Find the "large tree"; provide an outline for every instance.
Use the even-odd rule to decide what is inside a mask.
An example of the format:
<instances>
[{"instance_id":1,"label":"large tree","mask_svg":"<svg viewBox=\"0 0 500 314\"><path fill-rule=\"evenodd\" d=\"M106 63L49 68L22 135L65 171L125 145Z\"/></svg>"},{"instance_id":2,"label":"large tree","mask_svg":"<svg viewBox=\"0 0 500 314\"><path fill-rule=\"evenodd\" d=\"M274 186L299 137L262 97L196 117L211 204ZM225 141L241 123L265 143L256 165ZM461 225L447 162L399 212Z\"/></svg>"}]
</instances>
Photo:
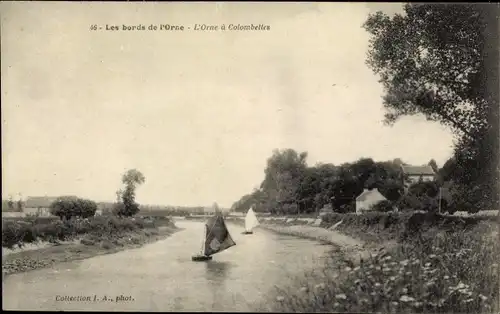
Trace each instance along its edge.
<instances>
[{"instance_id":1,"label":"large tree","mask_svg":"<svg viewBox=\"0 0 500 314\"><path fill-rule=\"evenodd\" d=\"M122 182L125 186L123 191L117 191L117 197L121 192L122 203L116 204L114 211L116 215L123 216L133 216L139 212L139 204L136 203L135 199L137 186L143 184L145 181L145 176L139 171L135 169L131 169L123 174L122 178Z\"/></svg>"},{"instance_id":2,"label":"large tree","mask_svg":"<svg viewBox=\"0 0 500 314\"><path fill-rule=\"evenodd\" d=\"M265 177L261 185L261 189L265 192L268 197L268 207L273 208L278 207L277 211L295 211L299 206L300 184L307 166L306 162L307 156L306 152L299 153L292 149L286 149L282 150L274 150L272 156L267 161L267 166L265 170Z\"/></svg>"},{"instance_id":3,"label":"large tree","mask_svg":"<svg viewBox=\"0 0 500 314\"><path fill-rule=\"evenodd\" d=\"M484 65L481 54L484 41L481 35L483 24L475 5L425 4L406 4L404 8L406 15L397 14L392 18L380 12L370 15L363 27L372 35L367 63L380 78L385 90L384 105L387 110L384 122L393 123L401 116L421 113L431 120L439 121L468 136L472 136L487 125L487 113L481 77L484 73Z\"/></svg>"},{"instance_id":4,"label":"large tree","mask_svg":"<svg viewBox=\"0 0 500 314\"><path fill-rule=\"evenodd\" d=\"M493 85L498 90L498 51L495 55L494 48L498 49L497 28L498 22L490 12L495 11L493 6L483 7L473 4L406 4L404 8L405 15L397 15L390 17L380 12L370 15L364 26L371 35L370 47L367 63L375 73L379 75L385 91L383 102L386 109L385 122L391 125L404 115L423 114L427 119L440 122L452 128L456 133L455 163L464 170L456 172L467 175L457 179L465 184L477 183L485 178L492 182L497 182L498 132L498 109L498 95L491 97ZM489 28L495 29L495 33L487 33ZM490 39L496 40L496 44L489 44Z\"/></svg>"}]
</instances>

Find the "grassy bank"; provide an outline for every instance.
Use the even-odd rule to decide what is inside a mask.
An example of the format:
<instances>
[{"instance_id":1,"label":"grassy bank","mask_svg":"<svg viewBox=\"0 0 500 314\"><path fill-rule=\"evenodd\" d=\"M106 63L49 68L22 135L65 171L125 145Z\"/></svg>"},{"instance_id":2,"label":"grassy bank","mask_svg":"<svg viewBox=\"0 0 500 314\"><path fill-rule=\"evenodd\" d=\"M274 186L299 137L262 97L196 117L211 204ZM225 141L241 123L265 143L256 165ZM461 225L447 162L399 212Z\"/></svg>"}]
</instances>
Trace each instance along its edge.
<instances>
[{"instance_id":1,"label":"grassy bank","mask_svg":"<svg viewBox=\"0 0 500 314\"><path fill-rule=\"evenodd\" d=\"M165 238L178 230L172 220L166 217L145 217L123 218L112 216L99 216L87 219L74 219L67 221L61 221L57 219L24 218L15 220L9 219L2 221L2 270L3 274L8 274L46 267L56 263L87 258L98 255L111 253L130 248L136 247Z\"/></svg>"},{"instance_id":2,"label":"grassy bank","mask_svg":"<svg viewBox=\"0 0 500 314\"><path fill-rule=\"evenodd\" d=\"M499 278L498 263L500 248L498 218L484 217L454 217L410 213L394 214L370 213L366 215L331 214L324 217L321 227L328 228L338 223L336 230L364 243L381 246L391 240L397 244L387 252L372 255L357 265L350 263L328 263L324 268L297 277L296 284L291 287L278 289L264 310L302 312L372 312L395 313L498 313L499 291Z\"/></svg>"}]
</instances>

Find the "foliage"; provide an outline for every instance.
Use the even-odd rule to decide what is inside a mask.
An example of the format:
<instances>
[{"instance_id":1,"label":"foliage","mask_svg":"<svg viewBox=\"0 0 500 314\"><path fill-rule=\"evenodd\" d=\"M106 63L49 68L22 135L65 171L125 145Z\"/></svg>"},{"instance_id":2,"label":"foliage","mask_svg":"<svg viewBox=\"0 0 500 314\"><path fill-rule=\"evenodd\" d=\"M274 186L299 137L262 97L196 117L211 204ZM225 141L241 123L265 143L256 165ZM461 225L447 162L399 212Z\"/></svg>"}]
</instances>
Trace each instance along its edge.
<instances>
[{"instance_id":1,"label":"foliage","mask_svg":"<svg viewBox=\"0 0 500 314\"><path fill-rule=\"evenodd\" d=\"M23 211L24 201L23 203L22 199L20 199L16 202L17 206L17 210L18 212L22 212Z\"/></svg>"},{"instance_id":2,"label":"foliage","mask_svg":"<svg viewBox=\"0 0 500 314\"><path fill-rule=\"evenodd\" d=\"M424 193L428 191L419 191L420 194L415 194L409 193L405 195L399 200L395 203L397 208L402 211L411 211L418 210L416 211L436 212L438 211L439 201L439 197L431 197ZM442 205L446 206L446 201L442 201Z\"/></svg>"},{"instance_id":3,"label":"foliage","mask_svg":"<svg viewBox=\"0 0 500 314\"><path fill-rule=\"evenodd\" d=\"M485 55L485 30L487 25L495 28L495 21L487 24L484 9L474 4L406 4L404 16L397 14L392 18L380 12L370 15L364 26L371 35L370 48L366 62L379 77L385 89L384 104L386 111L385 122L392 124L404 115L422 114L431 120L437 121L452 128L457 136L454 157L443 167L446 171L440 175L444 181L452 179L465 190L478 188L483 191L483 202L472 207L487 209L498 207L498 192L496 188L498 180L497 144L498 140L497 126L487 122L489 117L495 114L494 107L499 105L495 102L488 102L487 80L495 79L487 71L497 71L486 65L488 59ZM459 206L471 206L466 203Z\"/></svg>"},{"instance_id":4,"label":"foliage","mask_svg":"<svg viewBox=\"0 0 500 314\"><path fill-rule=\"evenodd\" d=\"M268 197L267 202L271 211L282 211L286 208L293 208L292 204L296 204L301 201L298 199L300 182L307 167L306 163L307 153L298 153L292 149L286 149L284 150L274 150L272 156L267 161L267 166L265 170L265 176L260 188L265 191Z\"/></svg>"},{"instance_id":5,"label":"foliage","mask_svg":"<svg viewBox=\"0 0 500 314\"><path fill-rule=\"evenodd\" d=\"M370 241L403 240L418 238L420 233L424 233L433 228L439 228L444 230L463 229L467 229L478 225L484 222L496 222L498 218L494 216L455 217L431 212L424 213L406 212L381 212L371 211L359 215L351 213L347 214L332 213L324 215L322 219L321 227L328 228L340 221L343 223L335 229L352 237Z\"/></svg>"},{"instance_id":6,"label":"foliage","mask_svg":"<svg viewBox=\"0 0 500 314\"><path fill-rule=\"evenodd\" d=\"M372 210L379 212L389 212L394 210L394 207L392 203L388 200L383 200L373 205L371 209Z\"/></svg>"},{"instance_id":7,"label":"foliage","mask_svg":"<svg viewBox=\"0 0 500 314\"><path fill-rule=\"evenodd\" d=\"M21 247L26 243L34 243L40 241L54 242L73 239L82 235L89 234L98 238L111 238L119 236L125 232L130 231L147 228L155 228L160 225L171 224L171 220L165 217L146 217L124 218L113 216L97 216L89 218L72 218L68 220L55 220L49 217L39 218L10 219L2 221L2 247L11 248L17 246Z\"/></svg>"},{"instance_id":8,"label":"foliage","mask_svg":"<svg viewBox=\"0 0 500 314\"><path fill-rule=\"evenodd\" d=\"M272 306L262 310L270 310L274 312L350 312L363 313L367 312L388 313L494 313L498 311L499 284L498 257L500 253L500 242L490 235L498 231L498 225L482 222L469 228L451 229L449 230L430 228L418 237L408 238L400 243L394 250L376 253L356 267L351 262L344 264L339 261L340 252L336 251L323 269L296 278L296 283L287 289L279 287L275 294L270 295Z\"/></svg>"},{"instance_id":9,"label":"foliage","mask_svg":"<svg viewBox=\"0 0 500 314\"><path fill-rule=\"evenodd\" d=\"M84 218L93 217L97 209L97 204L93 201L85 199L78 198L70 196L64 196L56 199L50 206L50 211L52 215L59 217L62 219L69 219L73 217L77 217Z\"/></svg>"},{"instance_id":10,"label":"foliage","mask_svg":"<svg viewBox=\"0 0 500 314\"><path fill-rule=\"evenodd\" d=\"M353 203L347 203L349 204L344 204L340 206L337 210L338 213L354 213L356 211L355 204Z\"/></svg>"},{"instance_id":11,"label":"foliage","mask_svg":"<svg viewBox=\"0 0 500 314\"><path fill-rule=\"evenodd\" d=\"M384 103L387 110L386 122L394 122L402 115L421 113L430 119L439 121L465 133L470 134L485 127L487 116L480 84L483 73L482 51L483 41L481 34L483 26L481 18L474 5L464 5L430 4L418 5L408 4L404 7L406 16L397 14L392 18L380 12L370 15L364 26L372 36L367 63L380 78L386 92ZM436 92L429 101L425 101L431 90Z\"/></svg>"},{"instance_id":12,"label":"foliage","mask_svg":"<svg viewBox=\"0 0 500 314\"><path fill-rule=\"evenodd\" d=\"M135 198L136 194L135 193L137 186L145 182L145 178L143 174L139 171L135 169L131 169L122 175L122 183L126 186L122 192L121 190L117 192L117 196L121 194L122 202L115 205L113 209L113 213L119 216L123 216L128 217L132 216L138 213L140 209L138 204L136 203Z\"/></svg>"},{"instance_id":13,"label":"foliage","mask_svg":"<svg viewBox=\"0 0 500 314\"><path fill-rule=\"evenodd\" d=\"M13 211L14 209L14 202L11 195L10 197L9 195L9 198L7 202L8 211Z\"/></svg>"},{"instance_id":14,"label":"foliage","mask_svg":"<svg viewBox=\"0 0 500 314\"><path fill-rule=\"evenodd\" d=\"M255 206L256 211L268 211L273 214L308 214L316 212L327 205L331 205L334 210L341 212L349 212L354 211L351 204L356 197L367 187L372 188L377 187L391 202L399 199L403 193L403 186L401 168L402 161L398 160L382 162L376 162L369 158L362 158L352 163L346 163L339 166L331 164L318 164L311 167L306 164L306 152L300 153L290 149L280 151L276 150L268 160L264 180L259 188L244 196L232 205L232 209L236 211L246 211L251 206Z\"/></svg>"},{"instance_id":15,"label":"foliage","mask_svg":"<svg viewBox=\"0 0 500 314\"><path fill-rule=\"evenodd\" d=\"M416 196L417 197L421 197L426 196L432 198L437 197L439 193L439 188L436 183L437 182L431 181L424 181L422 182L418 182L413 184L409 186L408 191L411 194Z\"/></svg>"},{"instance_id":16,"label":"foliage","mask_svg":"<svg viewBox=\"0 0 500 314\"><path fill-rule=\"evenodd\" d=\"M352 163L345 163L339 166L331 164L318 164L314 166L306 166L305 153L299 154L290 150L275 151L269 162L265 172L267 178L262 182L261 187L246 195L232 205L232 210L246 212L252 205L257 212L268 212L279 215L289 215L312 214L316 213L325 206L331 206L335 212L344 213L355 211L352 204L354 199L366 188L376 188L392 203L401 211L420 210L434 212L439 210L453 214L456 210L464 210L472 213L493 208L491 190L484 186L487 182L470 179L467 184L458 178L464 177L465 170L456 166L456 157L449 159L438 172L438 181L424 181L411 184L405 193L403 182L408 183L404 178L400 167L403 163L399 158L392 161L376 162L369 158L362 158ZM446 196L440 195L439 190L446 182ZM434 160L428 162L436 167Z\"/></svg>"}]
</instances>

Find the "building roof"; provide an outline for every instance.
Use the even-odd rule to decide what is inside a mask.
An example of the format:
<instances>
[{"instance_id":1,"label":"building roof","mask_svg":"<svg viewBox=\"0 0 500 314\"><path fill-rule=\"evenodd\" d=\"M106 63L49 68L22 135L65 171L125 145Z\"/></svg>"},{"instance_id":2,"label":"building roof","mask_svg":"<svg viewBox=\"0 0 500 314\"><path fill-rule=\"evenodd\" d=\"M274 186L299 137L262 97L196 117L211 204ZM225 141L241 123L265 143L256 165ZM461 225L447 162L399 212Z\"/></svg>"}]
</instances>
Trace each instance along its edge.
<instances>
[{"instance_id":1,"label":"building roof","mask_svg":"<svg viewBox=\"0 0 500 314\"><path fill-rule=\"evenodd\" d=\"M435 175L435 173L431 166L427 165L418 166L402 165L401 167L402 169L405 174L414 175Z\"/></svg>"},{"instance_id":2,"label":"building roof","mask_svg":"<svg viewBox=\"0 0 500 314\"><path fill-rule=\"evenodd\" d=\"M48 207L50 207L51 203L57 199L57 197L51 197L44 196L40 197L27 197L27 198L25 202L25 207L28 208Z\"/></svg>"},{"instance_id":3,"label":"building roof","mask_svg":"<svg viewBox=\"0 0 500 314\"><path fill-rule=\"evenodd\" d=\"M383 199L387 199L386 198L382 193L379 192L377 188L374 188L370 190L368 189L364 189L364 190L357 198L356 196L356 201L364 201L366 200L368 196L375 194L376 194L380 195Z\"/></svg>"},{"instance_id":4,"label":"building roof","mask_svg":"<svg viewBox=\"0 0 500 314\"><path fill-rule=\"evenodd\" d=\"M25 202L24 207L29 208L40 208L38 207L46 208L50 207L51 204L61 196L54 197L44 196L40 196L42 197L36 196L38 197L27 197ZM64 196L64 197L77 199L76 198L78 197L74 196Z\"/></svg>"}]
</instances>

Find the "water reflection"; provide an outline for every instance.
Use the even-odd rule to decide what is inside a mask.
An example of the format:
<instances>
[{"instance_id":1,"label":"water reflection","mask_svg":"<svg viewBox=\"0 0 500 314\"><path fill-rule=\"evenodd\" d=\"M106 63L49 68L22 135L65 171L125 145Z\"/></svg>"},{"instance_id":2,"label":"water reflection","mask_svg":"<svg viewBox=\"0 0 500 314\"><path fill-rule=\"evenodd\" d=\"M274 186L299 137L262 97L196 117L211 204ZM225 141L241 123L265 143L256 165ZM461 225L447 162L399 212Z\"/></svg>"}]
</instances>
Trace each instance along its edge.
<instances>
[{"instance_id":1,"label":"water reflection","mask_svg":"<svg viewBox=\"0 0 500 314\"><path fill-rule=\"evenodd\" d=\"M221 261L216 261L212 260L205 263L206 277L206 279L210 281L218 284L222 284L227 278L229 273L229 271L232 266L233 265L229 262Z\"/></svg>"},{"instance_id":2,"label":"water reflection","mask_svg":"<svg viewBox=\"0 0 500 314\"><path fill-rule=\"evenodd\" d=\"M227 293L226 284L226 280L229 275L229 271L231 267L231 263L222 261L214 261L212 260L205 263L205 276L208 282L211 291L212 299L211 306L213 311L222 311L224 308L224 304L228 303L226 299L228 297Z\"/></svg>"}]
</instances>

